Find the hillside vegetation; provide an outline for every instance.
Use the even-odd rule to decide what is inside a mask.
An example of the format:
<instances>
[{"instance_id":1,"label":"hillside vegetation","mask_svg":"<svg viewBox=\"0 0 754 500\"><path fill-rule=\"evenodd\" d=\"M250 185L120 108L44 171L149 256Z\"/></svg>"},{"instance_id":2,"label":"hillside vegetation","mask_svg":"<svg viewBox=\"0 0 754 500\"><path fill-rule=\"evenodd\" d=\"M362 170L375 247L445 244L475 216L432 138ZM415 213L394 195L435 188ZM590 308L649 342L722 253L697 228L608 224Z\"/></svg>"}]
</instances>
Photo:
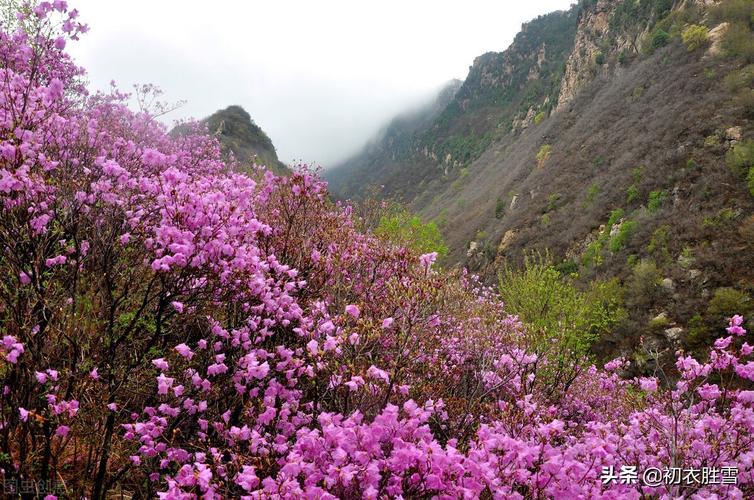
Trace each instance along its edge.
<instances>
[{"instance_id":1,"label":"hillside vegetation","mask_svg":"<svg viewBox=\"0 0 754 500\"><path fill-rule=\"evenodd\" d=\"M387 145L376 154L370 151L327 173L335 196L359 199L369 192L369 182L385 186L378 195L405 203L425 221L437 223L449 248L448 264L461 263L495 283L503 268L522 268L528 252L548 252L563 280L583 290L615 278L621 289L621 301L629 313L611 333L598 336L591 351L604 359L620 354L637 360L634 369L648 373L672 361L675 350L701 348L735 310L750 311L754 306L754 216L753 123L754 97L752 63L754 1L726 0L721 2L584 0L565 13L555 13L527 23L508 50L477 58L463 86L435 121L404 139L418 145L407 155L394 154ZM456 130L466 130L462 124L469 124L484 141L466 142L465 153L446 156ZM372 180L367 175L375 170L381 174Z\"/></svg>"},{"instance_id":2,"label":"hillside vegetation","mask_svg":"<svg viewBox=\"0 0 754 500\"><path fill-rule=\"evenodd\" d=\"M590 362L591 338L611 332L625 314L616 280L604 280L585 290L560 279L581 269L555 260L546 252L530 255L521 273L511 266L500 277L510 306L469 272L437 265L442 246L438 229L390 202L353 206L332 201L326 184L304 164L285 177L253 165L241 166L223 153L218 136L203 123L185 123L181 134L170 134L149 109L131 110L125 93L88 93L84 73L65 50L88 30L65 1L6 4L0 16L0 410L0 473L5 495L15 498L311 499L460 498L747 498L754 495L754 348L743 316L731 314L698 358L678 351L672 376L658 368L651 376L631 376L636 360L616 359L599 367ZM636 173L629 178L642 194L649 190L645 220L626 210L610 212L611 226L635 217L637 234L654 218L668 213L674 199ZM635 297L650 300L666 249L660 234L651 240L655 261L641 260L634 267ZM745 304L735 278L709 301L715 315ZM746 197L747 150L733 153L728 192ZM536 173L558 164L562 145L554 140ZM591 252L595 260L623 247L608 239L605 252ZM659 53L634 67L639 73L658 64ZM663 472L691 471L679 481L657 477ZM565 113L540 121L551 131ZM621 245L631 240L629 231L618 229ZM730 232L730 252L741 242ZM541 145L532 139L530 161ZM719 214L718 224L739 217Z\"/></svg>"}]
</instances>

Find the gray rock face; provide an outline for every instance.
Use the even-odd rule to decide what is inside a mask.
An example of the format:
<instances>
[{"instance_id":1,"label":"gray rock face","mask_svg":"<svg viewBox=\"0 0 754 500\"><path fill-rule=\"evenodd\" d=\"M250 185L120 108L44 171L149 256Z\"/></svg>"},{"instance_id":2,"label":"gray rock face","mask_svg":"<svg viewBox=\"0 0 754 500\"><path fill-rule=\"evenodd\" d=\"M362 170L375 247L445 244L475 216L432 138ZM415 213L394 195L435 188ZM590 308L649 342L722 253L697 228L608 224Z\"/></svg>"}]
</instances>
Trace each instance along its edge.
<instances>
[{"instance_id":1,"label":"gray rock face","mask_svg":"<svg viewBox=\"0 0 754 500\"><path fill-rule=\"evenodd\" d=\"M675 343L679 342L684 332L684 329L680 327L672 327L664 330L665 337L670 341Z\"/></svg>"}]
</instances>

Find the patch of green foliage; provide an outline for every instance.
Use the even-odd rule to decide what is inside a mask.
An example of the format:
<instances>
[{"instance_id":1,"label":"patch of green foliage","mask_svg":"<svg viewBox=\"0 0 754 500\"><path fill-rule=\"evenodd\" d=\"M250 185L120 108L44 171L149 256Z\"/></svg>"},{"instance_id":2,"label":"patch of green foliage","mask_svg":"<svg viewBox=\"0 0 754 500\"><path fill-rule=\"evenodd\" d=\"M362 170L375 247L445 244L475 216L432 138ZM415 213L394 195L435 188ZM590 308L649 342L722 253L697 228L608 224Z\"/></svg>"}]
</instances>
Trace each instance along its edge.
<instances>
[{"instance_id":1,"label":"patch of green foliage","mask_svg":"<svg viewBox=\"0 0 754 500\"><path fill-rule=\"evenodd\" d=\"M550 212L556 209L558 201L560 200L561 195L558 193L551 193L548 197L548 202L545 210L546 212Z\"/></svg>"},{"instance_id":2,"label":"patch of green foliage","mask_svg":"<svg viewBox=\"0 0 754 500\"><path fill-rule=\"evenodd\" d=\"M681 36L684 44L690 52L698 49L707 44L709 37L709 28L701 25L691 25L683 31Z\"/></svg>"},{"instance_id":3,"label":"patch of green foliage","mask_svg":"<svg viewBox=\"0 0 754 500\"><path fill-rule=\"evenodd\" d=\"M608 332L627 315L622 305L622 291L618 281L592 282L587 290L581 290L557 269L548 254L526 256L523 269L517 270L506 267L499 276L499 287L501 295L508 311L519 316L533 336L532 343L533 351L540 353L551 350L555 356L586 356L593 342Z\"/></svg>"},{"instance_id":4,"label":"patch of green foliage","mask_svg":"<svg viewBox=\"0 0 754 500\"><path fill-rule=\"evenodd\" d=\"M633 220L625 220L620 226L616 234L610 239L609 248L611 252L616 253L622 249L630 239L637 227L638 223Z\"/></svg>"},{"instance_id":5,"label":"patch of green foliage","mask_svg":"<svg viewBox=\"0 0 754 500\"><path fill-rule=\"evenodd\" d=\"M741 143L736 144L726 155L726 162L736 177L746 177L747 184L750 194L754 197L754 140L749 139Z\"/></svg>"},{"instance_id":6,"label":"patch of green foliage","mask_svg":"<svg viewBox=\"0 0 754 500\"><path fill-rule=\"evenodd\" d=\"M651 260L641 260L633 268L632 273L625 286L625 296L627 307L646 308L650 306L658 296L660 289L660 285L662 278L656 264Z\"/></svg>"},{"instance_id":7,"label":"patch of green foliage","mask_svg":"<svg viewBox=\"0 0 754 500\"><path fill-rule=\"evenodd\" d=\"M747 118L754 119L754 90L751 88L754 87L754 64L749 64L743 68L731 71L724 79L725 86L733 95L733 103L742 110L742 114Z\"/></svg>"},{"instance_id":8,"label":"patch of green foliage","mask_svg":"<svg viewBox=\"0 0 754 500\"><path fill-rule=\"evenodd\" d=\"M707 308L707 314L710 319L716 323L723 324L729 318L735 314L745 314L751 310L751 300L749 296L743 292L729 287L723 287L715 290L712 298L711 298Z\"/></svg>"},{"instance_id":9,"label":"patch of green foliage","mask_svg":"<svg viewBox=\"0 0 754 500\"><path fill-rule=\"evenodd\" d=\"M495 217L496 219L500 219L504 216L506 209L506 205L505 201L501 198L496 199L495 212Z\"/></svg>"},{"instance_id":10,"label":"patch of green foliage","mask_svg":"<svg viewBox=\"0 0 754 500\"><path fill-rule=\"evenodd\" d=\"M628 63L629 61L629 56L630 58L628 51L624 49L619 54L617 59L619 64L624 65Z\"/></svg>"},{"instance_id":11,"label":"patch of green foliage","mask_svg":"<svg viewBox=\"0 0 754 500\"><path fill-rule=\"evenodd\" d=\"M629 205L639 197L639 193L638 189L635 184L632 184L626 191L626 200Z\"/></svg>"},{"instance_id":12,"label":"patch of green foliage","mask_svg":"<svg viewBox=\"0 0 754 500\"><path fill-rule=\"evenodd\" d=\"M624 215L623 209L617 208L612 211L608 219L607 228L608 233L614 225L617 224Z\"/></svg>"},{"instance_id":13,"label":"patch of green foliage","mask_svg":"<svg viewBox=\"0 0 754 500\"><path fill-rule=\"evenodd\" d=\"M666 262L670 261L669 242L670 226L666 225L662 225L655 230L652 235L647 248L648 252L654 256L657 261L661 262Z\"/></svg>"},{"instance_id":14,"label":"patch of green foliage","mask_svg":"<svg viewBox=\"0 0 754 500\"><path fill-rule=\"evenodd\" d=\"M538 167L542 168L551 155L552 148L550 144L543 144L536 155L536 158Z\"/></svg>"},{"instance_id":15,"label":"patch of green foliage","mask_svg":"<svg viewBox=\"0 0 754 500\"><path fill-rule=\"evenodd\" d=\"M639 52L637 45L640 38L648 26L652 26L669 13L672 6L672 0L639 0L635 1L628 1L618 2L615 6L609 19L609 30L613 33L621 33L628 41L630 45L630 49L635 53Z\"/></svg>"},{"instance_id":16,"label":"patch of green foliage","mask_svg":"<svg viewBox=\"0 0 754 500\"><path fill-rule=\"evenodd\" d=\"M603 65L605 62L605 56L603 52L598 50L595 54L594 59L596 65Z\"/></svg>"},{"instance_id":17,"label":"patch of green foliage","mask_svg":"<svg viewBox=\"0 0 754 500\"><path fill-rule=\"evenodd\" d=\"M663 190L654 190L649 193L647 204L647 208L650 213L656 212L662 205L667 198L667 191Z\"/></svg>"},{"instance_id":18,"label":"patch of green foliage","mask_svg":"<svg viewBox=\"0 0 754 500\"><path fill-rule=\"evenodd\" d=\"M707 148L713 148L719 146L721 141L720 135L717 133L713 133L706 137L705 138L703 145Z\"/></svg>"},{"instance_id":19,"label":"patch of green foliage","mask_svg":"<svg viewBox=\"0 0 754 500\"><path fill-rule=\"evenodd\" d=\"M375 232L377 236L398 245L404 246L418 253L437 252L439 256L447 255L448 249L444 242L442 235L436 224L432 222L425 223L417 216L402 208L396 208L389 213L381 217Z\"/></svg>"},{"instance_id":20,"label":"patch of green foliage","mask_svg":"<svg viewBox=\"0 0 754 500\"><path fill-rule=\"evenodd\" d=\"M650 41L649 53L652 53L656 50L668 44L670 40L670 34L660 28L656 28L652 33L650 38L651 42Z\"/></svg>"},{"instance_id":21,"label":"patch of green foliage","mask_svg":"<svg viewBox=\"0 0 754 500\"><path fill-rule=\"evenodd\" d=\"M703 227L718 227L722 225L735 219L737 215L736 211L729 207L727 207L718 211L715 215L706 217L704 218L702 223Z\"/></svg>"},{"instance_id":22,"label":"patch of green foliage","mask_svg":"<svg viewBox=\"0 0 754 500\"><path fill-rule=\"evenodd\" d=\"M596 199L597 196L599 192L599 188L597 184L595 183L589 186L585 200L585 206L591 205Z\"/></svg>"},{"instance_id":23,"label":"patch of green foliage","mask_svg":"<svg viewBox=\"0 0 754 500\"><path fill-rule=\"evenodd\" d=\"M597 267L601 266L603 262L602 252L603 250L603 240L597 239L587 246L582 257L582 263L586 268Z\"/></svg>"}]
</instances>

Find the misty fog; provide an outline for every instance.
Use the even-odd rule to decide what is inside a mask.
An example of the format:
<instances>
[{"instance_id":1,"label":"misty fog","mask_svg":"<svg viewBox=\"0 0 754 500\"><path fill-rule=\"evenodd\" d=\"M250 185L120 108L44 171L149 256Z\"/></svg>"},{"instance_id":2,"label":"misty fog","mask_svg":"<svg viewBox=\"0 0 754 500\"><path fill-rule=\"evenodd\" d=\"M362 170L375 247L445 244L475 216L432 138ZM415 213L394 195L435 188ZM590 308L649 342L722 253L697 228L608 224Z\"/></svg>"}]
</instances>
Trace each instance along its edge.
<instances>
[{"instance_id":1,"label":"misty fog","mask_svg":"<svg viewBox=\"0 0 754 500\"><path fill-rule=\"evenodd\" d=\"M545 12L569 8L570 0L431 2L402 2L395 0L375 2L326 1L235 2L227 0L213 2L183 1L150 2L139 0L123 3L83 0L76 3L92 30L69 47L78 63L88 68L91 89L107 89L112 79L125 91L135 83L152 83L162 88L168 101L186 100L186 105L164 118L167 122L188 117L202 118L233 103L243 106L272 139L283 162L301 160L329 167L361 148L392 116L423 103L451 78L464 79L473 59L484 52L505 50L524 22Z\"/></svg>"}]
</instances>

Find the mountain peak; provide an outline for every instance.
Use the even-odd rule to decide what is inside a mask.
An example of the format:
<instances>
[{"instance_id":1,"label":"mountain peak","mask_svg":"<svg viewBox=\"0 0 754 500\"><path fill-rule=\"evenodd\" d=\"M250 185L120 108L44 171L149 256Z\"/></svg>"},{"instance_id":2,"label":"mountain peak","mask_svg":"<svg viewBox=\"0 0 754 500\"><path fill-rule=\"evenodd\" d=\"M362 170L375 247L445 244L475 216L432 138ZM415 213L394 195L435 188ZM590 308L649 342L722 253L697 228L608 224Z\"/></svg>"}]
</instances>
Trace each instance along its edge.
<instances>
[{"instance_id":1,"label":"mountain peak","mask_svg":"<svg viewBox=\"0 0 754 500\"><path fill-rule=\"evenodd\" d=\"M201 121L206 124L210 133L217 136L225 153L232 153L242 166L247 165L253 161L260 165L264 165L277 173L284 173L288 171L284 163L279 160L274 146L271 140L263 130L253 120L248 112L241 105L231 105L226 108L218 111Z\"/></svg>"}]
</instances>

